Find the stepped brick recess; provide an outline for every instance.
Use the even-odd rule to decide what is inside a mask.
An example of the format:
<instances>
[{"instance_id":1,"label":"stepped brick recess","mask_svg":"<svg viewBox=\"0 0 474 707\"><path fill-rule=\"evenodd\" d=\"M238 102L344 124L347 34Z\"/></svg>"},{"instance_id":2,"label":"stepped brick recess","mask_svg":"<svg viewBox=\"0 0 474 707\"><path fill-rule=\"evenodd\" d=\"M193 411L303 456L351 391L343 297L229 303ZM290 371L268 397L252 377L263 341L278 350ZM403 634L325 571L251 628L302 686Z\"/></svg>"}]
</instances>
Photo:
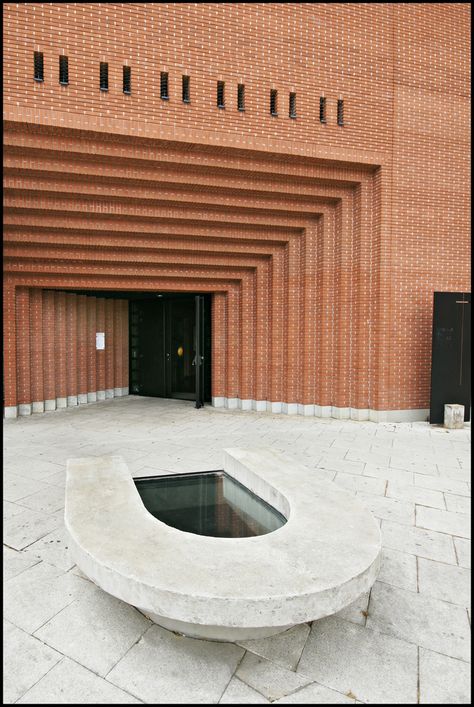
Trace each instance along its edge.
<instances>
[{"instance_id":1,"label":"stepped brick recess","mask_svg":"<svg viewBox=\"0 0 474 707\"><path fill-rule=\"evenodd\" d=\"M75 397L125 393L128 385L127 300L86 297L87 291L180 291L212 293L212 394L214 401L273 403L273 410L368 418L370 412L405 411L422 420L429 403L433 291L469 291L469 39L470 7L466 4L354 4L6 3L4 13L4 406L24 414L42 409L38 402L75 405ZM33 80L33 51L44 53L44 82ZM59 55L69 57L69 86L59 85ZM109 91L99 91L99 62L109 63ZM216 81L225 81L225 110L216 107ZM131 95L123 94L122 66L131 66ZM169 100L160 99L160 74L169 73ZM278 89L278 117L269 115L270 89ZM190 75L190 104L182 101L182 75ZM106 331L106 351L95 351L95 331ZM245 84L245 111L237 111L237 84ZM319 96L327 97L327 124L319 121ZM289 93L296 93L296 118L288 117ZM337 125L337 99L344 100L344 126Z\"/></svg>"}]
</instances>

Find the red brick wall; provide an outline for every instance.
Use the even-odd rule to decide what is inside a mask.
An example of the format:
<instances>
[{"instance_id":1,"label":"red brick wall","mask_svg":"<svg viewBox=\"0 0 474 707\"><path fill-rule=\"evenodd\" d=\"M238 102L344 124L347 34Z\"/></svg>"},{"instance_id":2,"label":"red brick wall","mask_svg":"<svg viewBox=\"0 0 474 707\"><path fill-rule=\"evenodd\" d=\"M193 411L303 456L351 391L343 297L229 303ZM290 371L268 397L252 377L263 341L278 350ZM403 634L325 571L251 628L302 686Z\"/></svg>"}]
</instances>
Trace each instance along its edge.
<instances>
[{"instance_id":1,"label":"red brick wall","mask_svg":"<svg viewBox=\"0 0 474 707\"><path fill-rule=\"evenodd\" d=\"M461 3L269 3L202 4L8 3L4 7L5 224L5 387L17 403L26 395L28 375L39 376L37 360L22 329L28 308L36 307L18 288L82 288L187 290L213 292L213 396L360 409L397 410L428 408L433 290L469 290L469 5ZM88 360L89 390L108 390L112 357L78 347L77 356L83 380ZM45 82L33 82L33 50L45 52ZM128 370L128 349L114 340L114 370ZM69 55L69 87L58 85L58 55ZM170 72L170 101L159 99L159 71ZM109 92L99 91L99 61L109 62ZM122 64L132 66L132 95L122 94ZM181 74L191 76L191 104L181 102ZM226 81L226 109L216 108L216 80ZM279 118L269 116L269 89L279 89ZM246 111L237 112L237 83L246 85ZM297 119L288 118L288 92L297 93ZM336 99L344 98L345 126L336 125ZM319 96L327 96L327 125L319 123ZM44 327L44 350L57 357ZM86 327L85 312L78 308L78 328ZM110 311L99 309L99 315L110 328ZM53 384L43 372L45 390Z\"/></svg>"},{"instance_id":2,"label":"red brick wall","mask_svg":"<svg viewBox=\"0 0 474 707\"><path fill-rule=\"evenodd\" d=\"M22 287L16 287L16 310L18 341L16 348L16 366L11 366L17 373L16 386L11 384L7 377L5 389L5 405L40 403L65 399L71 404L77 404L77 399L73 402L69 398L77 398L78 394L97 393L97 383L101 380L98 370L101 364L99 353L113 360L117 345L128 347L128 303L124 300L79 296L75 294ZM109 326L105 330L105 350L96 352L96 328L85 329L84 303L93 316L105 306L109 314ZM117 365L110 370L108 380L111 390L116 389L116 395L123 395L122 388L128 388L128 363L126 368ZM95 355L84 361L84 346ZM10 350L8 338L5 349ZM86 374L89 385L84 380Z\"/></svg>"}]
</instances>

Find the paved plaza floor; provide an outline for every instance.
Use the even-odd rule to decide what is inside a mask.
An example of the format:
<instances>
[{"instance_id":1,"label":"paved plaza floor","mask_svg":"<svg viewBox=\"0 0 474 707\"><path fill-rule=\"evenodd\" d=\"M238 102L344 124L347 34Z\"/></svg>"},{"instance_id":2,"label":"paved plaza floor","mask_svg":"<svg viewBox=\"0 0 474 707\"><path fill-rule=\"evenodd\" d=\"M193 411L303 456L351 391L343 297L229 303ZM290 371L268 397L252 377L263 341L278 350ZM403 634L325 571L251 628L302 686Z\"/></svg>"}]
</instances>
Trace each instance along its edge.
<instances>
[{"instance_id":1,"label":"paved plaza floor","mask_svg":"<svg viewBox=\"0 0 474 707\"><path fill-rule=\"evenodd\" d=\"M191 403L147 398L127 397L4 422L4 704L105 703L223 704L294 703L435 703L466 704L470 702L470 426L450 431L423 423L378 423L330 420L204 408L196 411ZM308 467L308 474L322 475L358 496L381 523L384 550L380 575L371 592L337 615L296 627L268 639L228 644L189 639L157 627L132 607L103 592L83 576L70 557L63 523L65 472L67 458L114 454L122 454L135 476L221 468L224 447L268 447Z\"/></svg>"}]
</instances>

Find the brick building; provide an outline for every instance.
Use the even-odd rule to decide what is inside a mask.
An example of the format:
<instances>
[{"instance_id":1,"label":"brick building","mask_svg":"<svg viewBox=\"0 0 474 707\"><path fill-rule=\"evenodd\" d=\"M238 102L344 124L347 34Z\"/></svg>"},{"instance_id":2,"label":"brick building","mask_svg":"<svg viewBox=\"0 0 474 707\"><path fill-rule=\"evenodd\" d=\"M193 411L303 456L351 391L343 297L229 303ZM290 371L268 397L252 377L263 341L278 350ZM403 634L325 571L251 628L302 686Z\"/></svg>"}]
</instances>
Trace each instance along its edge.
<instances>
[{"instance_id":1,"label":"brick building","mask_svg":"<svg viewBox=\"0 0 474 707\"><path fill-rule=\"evenodd\" d=\"M383 420L426 419L429 398L433 291L469 291L469 5L461 3L197 3L5 3L4 20L4 404L7 417L132 393L193 399L197 394L219 406L345 418Z\"/></svg>"}]
</instances>

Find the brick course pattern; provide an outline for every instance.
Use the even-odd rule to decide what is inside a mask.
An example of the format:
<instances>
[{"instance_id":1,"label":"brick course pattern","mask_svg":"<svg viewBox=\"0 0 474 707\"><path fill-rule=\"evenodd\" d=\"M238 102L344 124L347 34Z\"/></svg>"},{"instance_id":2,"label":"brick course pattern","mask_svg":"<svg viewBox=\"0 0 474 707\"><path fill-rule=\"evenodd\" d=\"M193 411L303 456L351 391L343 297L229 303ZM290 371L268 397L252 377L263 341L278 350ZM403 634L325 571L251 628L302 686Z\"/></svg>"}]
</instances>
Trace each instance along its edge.
<instances>
[{"instance_id":1,"label":"brick course pattern","mask_svg":"<svg viewBox=\"0 0 474 707\"><path fill-rule=\"evenodd\" d=\"M432 291L469 291L469 4L338 4L8 3L4 5L4 305L5 407L28 406L36 401L110 394L127 387L127 342L113 301L67 294L67 290L123 290L212 292L212 395L215 400L254 401L277 411L306 411L364 418L372 411L424 411L429 405ZM33 81L33 51L44 53L44 82ZM112 346L103 353L93 350L96 330L105 331ZM59 55L69 57L69 85L59 86ZM109 63L109 91L99 91L99 62ZM122 93L122 66L131 66L131 95ZM169 73L169 100L160 99L160 74ZM217 81L225 81L225 110L216 106ZM189 75L191 103L182 103L182 75ZM237 84L245 84L245 111L237 111ZM270 116L270 92L278 89L278 117ZM327 124L319 121L319 96L327 97ZM337 125L337 99L344 99L344 126ZM289 92L296 93L296 118L289 118ZM84 340L70 341L76 331L88 332Z\"/></svg>"},{"instance_id":2,"label":"brick course pattern","mask_svg":"<svg viewBox=\"0 0 474 707\"><path fill-rule=\"evenodd\" d=\"M6 389L6 394L13 396L16 389L16 397L6 398L7 402L16 401L21 414L49 411L60 408L128 394L128 301L120 299L110 299L36 288L16 287L16 325L18 336L16 351L16 385ZM96 330L105 332L105 350L96 350ZM103 312L108 315L104 326Z\"/></svg>"}]
</instances>

